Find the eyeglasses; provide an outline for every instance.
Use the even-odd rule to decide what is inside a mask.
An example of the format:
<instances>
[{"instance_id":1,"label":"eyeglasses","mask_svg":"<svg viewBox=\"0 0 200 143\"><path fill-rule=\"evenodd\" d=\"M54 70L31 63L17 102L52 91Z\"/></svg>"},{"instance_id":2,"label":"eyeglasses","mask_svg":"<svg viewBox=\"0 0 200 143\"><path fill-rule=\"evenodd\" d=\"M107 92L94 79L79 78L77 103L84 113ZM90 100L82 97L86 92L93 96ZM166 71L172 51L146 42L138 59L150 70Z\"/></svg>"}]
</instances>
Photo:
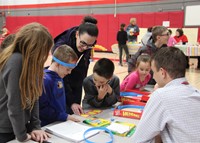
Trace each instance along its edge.
<instances>
[{"instance_id":1,"label":"eyeglasses","mask_svg":"<svg viewBox=\"0 0 200 143\"><path fill-rule=\"evenodd\" d=\"M92 44L87 44L85 41L81 40L80 41L80 45L84 47L88 47L86 48L89 49L93 48L96 43L96 39L95 42ZM80 36L79 37L80 39Z\"/></svg>"},{"instance_id":2,"label":"eyeglasses","mask_svg":"<svg viewBox=\"0 0 200 143\"><path fill-rule=\"evenodd\" d=\"M159 36L170 36L170 33L165 33L167 34L162 34Z\"/></svg>"}]
</instances>

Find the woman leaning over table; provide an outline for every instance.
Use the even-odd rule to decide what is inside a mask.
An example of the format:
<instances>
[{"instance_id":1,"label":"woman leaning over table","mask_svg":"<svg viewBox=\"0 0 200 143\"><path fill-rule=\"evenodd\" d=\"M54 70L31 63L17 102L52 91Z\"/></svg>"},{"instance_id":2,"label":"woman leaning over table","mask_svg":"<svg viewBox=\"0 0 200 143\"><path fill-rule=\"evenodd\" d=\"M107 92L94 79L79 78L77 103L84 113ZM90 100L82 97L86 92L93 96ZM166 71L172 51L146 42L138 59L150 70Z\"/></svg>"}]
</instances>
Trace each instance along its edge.
<instances>
[{"instance_id":1,"label":"woman leaning over table","mask_svg":"<svg viewBox=\"0 0 200 143\"><path fill-rule=\"evenodd\" d=\"M0 118L1 116L0 125L0 142L4 143L14 139L16 137L18 141L22 141L24 142L32 139L38 142L42 142L48 138L48 134L43 131L40 127L39 112L39 107L38 98L42 93L43 71L43 67L53 43L52 37L48 31L45 27L38 23L31 23L22 27L16 34L13 44L6 48L0 55Z\"/></svg>"},{"instance_id":2,"label":"woman leaning over table","mask_svg":"<svg viewBox=\"0 0 200 143\"><path fill-rule=\"evenodd\" d=\"M82 95L82 86L84 78L87 76L87 72L89 67L89 61L91 54L91 48L96 44L97 36L98 38L98 33L97 20L93 17L89 16L85 16L82 21L82 23L78 26L73 27L66 30L55 38L54 41L55 44L52 50L52 52L61 45L65 44L71 47L78 56L79 60L78 64L77 65L70 74L64 77L64 84L66 95L66 104L67 112L68 114L72 114L74 113L79 115L84 112L80 104L81 103Z\"/></svg>"}]
</instances>

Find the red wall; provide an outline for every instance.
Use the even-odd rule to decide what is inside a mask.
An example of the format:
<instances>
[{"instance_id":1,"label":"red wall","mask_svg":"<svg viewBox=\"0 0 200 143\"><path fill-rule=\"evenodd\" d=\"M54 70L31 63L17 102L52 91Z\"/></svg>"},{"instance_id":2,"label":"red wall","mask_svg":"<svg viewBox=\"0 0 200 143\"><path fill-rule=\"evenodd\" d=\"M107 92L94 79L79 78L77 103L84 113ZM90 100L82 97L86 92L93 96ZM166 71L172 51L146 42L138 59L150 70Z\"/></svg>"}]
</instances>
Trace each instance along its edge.
<instances>
[{"instance_id":1,"label":"red wall","mask_svg":"<svg viewBox=\"0 0 200 143\"><path fill-rule=\"evenodd\" d=\"M105 47L110 51L111 51L111 45L115 43L116 43L116 34L119 29L119 25L122 23L126 23L128 25L131 17L136 17L137 19L137 23L140 28L146 28L150 26L158 25L162 25L163 20L164 21L170 21L170 28L178 28L176 27L182 28L183 26L184 16L184 12L182 11L177 11L173 12L162 12L148 13L126 14L118 14L115 18L113 14L97 15L93 15L94 17L98 19L99 35L97 43ZM6 25L8 29L12 32L13 32L18 28L23 25L27 23L34 22L38 22L46 26L54 37L66 29L70 27L72 27L76 25L79 25L83 17L83 15L74 16L35 16L15 17L11 17L11 16L6 18ZM200 29L199 32L200 34Z\"/></svg>"}]
</instances>

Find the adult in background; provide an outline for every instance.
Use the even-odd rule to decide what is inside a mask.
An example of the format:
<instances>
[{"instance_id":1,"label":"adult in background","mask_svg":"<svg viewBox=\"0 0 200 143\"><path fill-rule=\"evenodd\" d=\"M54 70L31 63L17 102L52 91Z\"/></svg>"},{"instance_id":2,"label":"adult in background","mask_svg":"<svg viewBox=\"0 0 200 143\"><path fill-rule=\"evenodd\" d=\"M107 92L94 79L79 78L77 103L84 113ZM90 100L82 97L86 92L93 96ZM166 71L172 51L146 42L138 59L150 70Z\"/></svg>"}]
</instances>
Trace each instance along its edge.
<instances>
[{"instance_id":1,"label":"adult in background","mask_svg":"<svg viewBox=\"0 0 200 143\"><path fill-rule=\"evenodd\" d=\"M181 44L185 45L188 41L188 39L186 35L184 35L184 33L182 29L177 29L176 31L176 35L174 37L175 41L176 39L177 44L183 45Z\"/></svg>"},{"instance_id":2,"label":"adult in background","mask_svg":"<svg viewBox=\"0 0 200 143\"><path fill-rule=\"evenodd\" d=\"M79 114L83 113L82 107L80 105L82 97L82 86L83 80L87 75L87 73L89 65L89 61L91 53L91 49L96 43L96 42L98 35L97 20L94 18L90 16L85 16L81 24L78 26L73 27L66 30L55 38L54 41L55 44L52 50L52 52L61 45L65 44L70 46L75 52L77 55L79 59L78 65L72 70L71 74L64 77L64 84L65 90L67 97L66 96L67 113L71 114L76 113L74 114Z\"/></svg>"},{"instance_id":3,"label":"adult in background","mask_svg":"<svg viewBox=\"0 0 200 143\"><path fill-rule=\"evenodd\" d=\"M200 118L199 114L200 106L200 91L190 85L185 77L186 67L187 62L185 56L183 52L177 48L173 47L168 47L159 49L156 53L152 58L151 67L154 73L153 76L160 88L153 92L145 107L144 111L135 132L133 136L133 143L139 143L154 142L154 138L158 135L160 135L163 143L196 143L200 142L200 129L200 121L199 123Z\"/></svg>"},{"instance_id":4,"label":"adult in background","mask_svg":"<svg viewBox=\"0 0 200 143\"><path fill-rule=\"evenodd\" d=\"M188 44L188 39L186 35L185 36L183 30L179 28L179 29L176 30L176 35L174 37L175 41L176 39L177 44L182 45L186 45L187 42ZM190 57L186 56L187 64L187 68L189 68L189 58Z\"/></svg>"},{"instance_id":5,"label":"adult in background","mask_svg":"<svg viewBox=\"0 0 200 143\"><path fill-rule=\"evenodd\" d=\"M152 27L148 27L147 30L146 34L142 37L141 42L143 46L146 46L147 43L150 38L151 38L152 34Z\"/></svg>"},{"instance_id":6,"label":"adult in background","mask_svg":"<svg viewBox=\"0 0 200 143\"><path fill-rule=\"evenodd\" d=\"M143 54L147 54L151 56L153 54L159 49L163 47L166 47L167 45L167 44L169 37L169 33L167 28L163 26L155 26L154 28L153 26L152 32L152 36L147 43L147 45L142 47L138 50L136 54L132 55L133 56L129 59L128 66L128 71L129 73L135 70L136 66L136 62L138 57ZM151 79L148 84L150 84L154 85L155 83L155 82L151 77ZM152 74L152 70L150 73Z\"/></svg>"},{"instance_id":7,"label":"adult in background","mask_svg":"<svg viewBox=\"0 0 200 143\"><path fill-rule=\"evenodd\" d=\"M123 51L124 50L126 54L126 62L128 62L129 57L129 53L128 48L126 44L127 40L128 40L127 38L127 34L125 30L124 31L125 25L123 22L120 26L120 31L118 31L117 36L118 45L119 51L119 65L123 66L122 62L123 63L122 59Z\"/></svg>"},{"instance_id":8,"label":"adult in background","mask_svg":"<svg viewBox=\"0 0 200 143\"><path fill-rule=\"evenodd\" d=\"M138 36L140 31L138 25L137 26L137 22L136 18L131 18L130 20L130 24L128 26L126 30L128 38L128 42L133 42L131 43L137 42L137 36Z\"/></svg>"}]
</instances>

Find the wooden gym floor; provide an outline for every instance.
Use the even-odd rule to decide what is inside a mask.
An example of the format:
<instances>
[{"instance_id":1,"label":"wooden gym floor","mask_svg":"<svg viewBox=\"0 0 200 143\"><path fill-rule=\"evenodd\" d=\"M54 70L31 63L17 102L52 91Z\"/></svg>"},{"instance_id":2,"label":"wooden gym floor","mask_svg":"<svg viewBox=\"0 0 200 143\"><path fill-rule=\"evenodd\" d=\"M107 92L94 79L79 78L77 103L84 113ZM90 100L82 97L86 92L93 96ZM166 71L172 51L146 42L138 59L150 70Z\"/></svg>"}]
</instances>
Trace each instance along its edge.
<instances>
[{"instance_id":1,"label":"wooden gym floor","mask_svg":"<svg viewBox=\"0 0 200 143\"><path fill-rule=\"evenodd\" d=\"M112 53L98 52L94 52L94 59L96 59L92 62L90 64L88 72L88 75L92 74L93 67L97 59L102 58L107 58L112 59L115 65L115 75L116 75L120 78L120 82L122 82L122 81L127 74L127 65L122 66L124 67L118 65L119 61L117 60L119 59L118 55ZM195 59L191 58L189 62L190 62L190 67L187 71L186 73L186 77L190 84L199 89L200 89L200 70L197 70L196 67L197 63L197 59ZM45 66L48 66L51 62L51 55L50 55L46 63L45 62Z\"/></svg>"}]
</instances>

